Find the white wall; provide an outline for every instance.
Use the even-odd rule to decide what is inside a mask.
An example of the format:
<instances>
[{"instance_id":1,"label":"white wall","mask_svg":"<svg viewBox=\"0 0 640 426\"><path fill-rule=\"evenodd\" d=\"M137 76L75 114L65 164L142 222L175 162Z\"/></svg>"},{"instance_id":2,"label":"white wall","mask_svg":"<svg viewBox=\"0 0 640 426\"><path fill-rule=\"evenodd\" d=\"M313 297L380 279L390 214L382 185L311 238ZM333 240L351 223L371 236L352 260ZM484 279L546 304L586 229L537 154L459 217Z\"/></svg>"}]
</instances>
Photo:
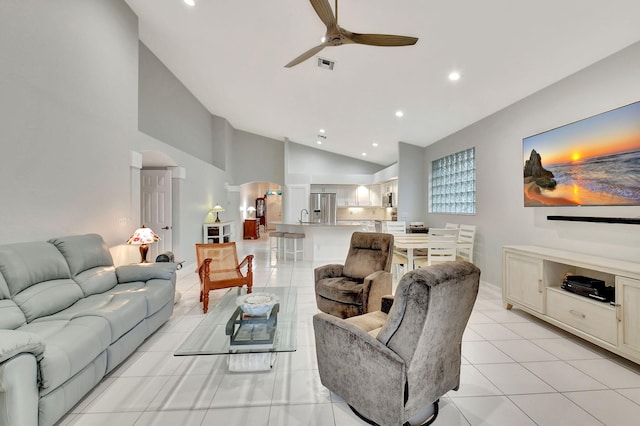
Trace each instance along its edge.
<instances>
[{"instance_id":1,"label":"white wall","mask_svg":"<svg viewBox=\"0 0 640 426\"><path fill-rule=\"evenodd\" d=\"M477 214L472 216L427 214L426 222L431 226L440 226L447 222L477 224L476 262L482 270L482 279L497 285L501 285L501 246L511 244L533 244L640 262L640 226L546 221L546 215L640 217L640 207L523 207L522 165L522 138L640 100L640 42L630 47L512 105L425 149L426 176L430 175L432 160L474 146L476 150Z\"/></svg>"},{"instance_id":2,"label":"white wall","mask_svg":"<svg viewBox=\"0 0 640 426\"><path fill-rule=\"evenodd\" d=\"M137 134L137 111L138 63L137 18L122 1L49 1L0 1L0 142L2 146L0 157L0 243L48 239L55 236L91 232L101 233L110 245L120 244L131 234L130 161L131 145Z\"/></svg>"},{"instance_id":3,"label":"white wall","mask_svg":"<svg viewBox=\"0 0 640 426\"><path fill-rule=\"evenodd\" d=\"M139 222L139 170L131 166L131 153L151 151L164 154L186 170L185 179L177 183L180 187L177 245L174 250L178 259L192 261L195 256L193 244L202 240L202 224L210 207L226 201L226 172L172 145L173 140L161 141L138 131L138 47L137 18L123 1L69 0L54 2L27 0L19 2L0 1L0 139L2 146L0 162L0 244L27 241L41 241L56 236L94 232L102 234L119 263L137 260L137 248L123 244ZM165 82L171 78L157 63L145 69L145 75L163 76ZM212 140L200 136L189 140L203 148L212 145ZM211 116L203 115L205 122L211 122Z\"/></svg>"}]
</instances>

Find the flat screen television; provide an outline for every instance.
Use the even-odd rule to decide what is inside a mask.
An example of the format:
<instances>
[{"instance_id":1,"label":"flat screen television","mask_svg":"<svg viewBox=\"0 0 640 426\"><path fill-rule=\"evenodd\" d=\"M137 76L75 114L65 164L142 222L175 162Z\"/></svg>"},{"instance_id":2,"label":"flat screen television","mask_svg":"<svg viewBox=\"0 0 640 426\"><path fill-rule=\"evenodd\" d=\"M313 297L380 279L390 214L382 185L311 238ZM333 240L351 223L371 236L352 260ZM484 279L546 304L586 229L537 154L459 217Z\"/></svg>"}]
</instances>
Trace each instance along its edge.
<instances>
[{"instance_id":1,"label":"flat screen television","mask_svg":"<svg viewBox=\"0 0 640 426\"><path fill-rule=\"evenodd\" d=\"M523 140L524 206L640 206L640 101L522 139Z\"/></svg>"}]
</instances>

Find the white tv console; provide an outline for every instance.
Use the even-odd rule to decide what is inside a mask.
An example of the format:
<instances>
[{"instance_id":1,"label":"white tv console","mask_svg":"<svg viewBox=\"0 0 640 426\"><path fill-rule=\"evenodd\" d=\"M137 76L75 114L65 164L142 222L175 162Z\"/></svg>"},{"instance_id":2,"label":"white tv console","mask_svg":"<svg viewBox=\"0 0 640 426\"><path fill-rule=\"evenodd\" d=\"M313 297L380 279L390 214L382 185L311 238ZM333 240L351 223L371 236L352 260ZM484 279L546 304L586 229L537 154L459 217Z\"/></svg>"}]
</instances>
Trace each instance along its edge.
<instances>
[{"instance_id":1,"label":"white tv console","mask_svg":"<svg viewBox=\"0 0 640 426\"><path fill-rule=\"evenodd\" d=\"M630 360L640 364L640 263L636 263L537 246L504 246L503 251L503 301L507 309L516 307L554 325ZM566 273L577 275L582 275L605 281L606 285L615 287L615 305L595 300L568 292L560 288Z\"/></svg>"}]
</instances>

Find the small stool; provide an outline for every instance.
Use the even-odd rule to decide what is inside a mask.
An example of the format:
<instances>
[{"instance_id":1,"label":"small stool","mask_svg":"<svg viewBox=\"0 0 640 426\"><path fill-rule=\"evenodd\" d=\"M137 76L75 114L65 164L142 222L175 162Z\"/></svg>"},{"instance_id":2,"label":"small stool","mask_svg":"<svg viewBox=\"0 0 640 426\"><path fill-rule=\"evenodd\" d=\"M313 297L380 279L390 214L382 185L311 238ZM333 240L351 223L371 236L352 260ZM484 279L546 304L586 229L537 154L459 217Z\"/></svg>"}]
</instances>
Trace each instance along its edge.
<instances>
[{"instance_id":1,"label":"small stool","mask_svg":"<svg viewBox=\"0 0 640 426\"><path fill-rule=\"evenodd\" d=\"M302 253L304 257L304 241L305 235L304 233L285 233L284 236L285 245L284 250L284 259L286 260L288 254L293 254L295 263L297 260L297 253ZM289 241L293 242L293 250L290 249ZM298 248L298 241L301 241L301 246L302 247Z\"/></svg>"},{"instance_id":2,"label":"small stool","mask_svg":"<svg viewBox=\"0 0 640 426\"><path fill-rule=\"evenodd\" d=\"M273 251L275 248L276 252L277 258L279 257L282 251L282 247L281 243L284 236L285 232L276 231L276 232L269 232L270 250L270 255L269 259L271 264Z\"/></svg>"}]
</instances>

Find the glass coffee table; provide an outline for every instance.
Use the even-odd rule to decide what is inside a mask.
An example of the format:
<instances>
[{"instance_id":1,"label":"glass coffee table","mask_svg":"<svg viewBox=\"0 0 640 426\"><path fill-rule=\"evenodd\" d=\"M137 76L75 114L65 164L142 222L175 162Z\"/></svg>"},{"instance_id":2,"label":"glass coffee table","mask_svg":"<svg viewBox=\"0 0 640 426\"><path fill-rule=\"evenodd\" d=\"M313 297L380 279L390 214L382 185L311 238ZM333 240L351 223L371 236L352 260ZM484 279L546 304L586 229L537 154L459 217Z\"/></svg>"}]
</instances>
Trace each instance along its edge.
<instances>
[{"instance_id":1,"label":"glass coffee table","mask_svg":"<svg viewBox=\"0 0 640 426\"><path fill-rule=\"evenodd\" d=\"M296 350L296 288L278 287L253 288L252 293L269 293L277 296L278 303L268 316L260 317L248 317L243 315L236 303L237 298L247 294L246 288L231 288L208 313L200 323L174 353L175 356L218 355L228 355L229 371L260 371L269 370L273 366L278 352L292 352Z\"/></svg>"}]
</instances>

